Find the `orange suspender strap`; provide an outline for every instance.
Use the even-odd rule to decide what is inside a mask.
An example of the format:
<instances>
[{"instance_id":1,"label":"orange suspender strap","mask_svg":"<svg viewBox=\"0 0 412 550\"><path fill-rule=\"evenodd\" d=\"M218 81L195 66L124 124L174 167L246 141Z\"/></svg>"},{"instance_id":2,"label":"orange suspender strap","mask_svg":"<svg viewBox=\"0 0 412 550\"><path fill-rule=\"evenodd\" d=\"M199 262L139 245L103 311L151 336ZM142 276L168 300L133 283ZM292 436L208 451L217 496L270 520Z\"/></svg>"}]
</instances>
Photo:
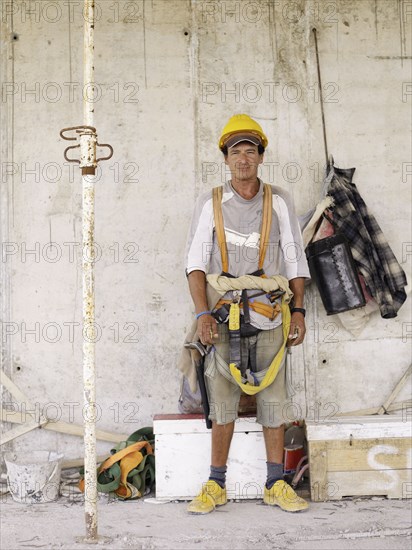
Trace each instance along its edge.
<instances>
[{"instance_id":1,"label":"orange suspender strap","mask_svg":"<svg viewBox=\"0 0 412 550\"><path fill-rule=\"evenodd\" d=\"M215 228L221 256L222 264L222 271L228 273L229 268L227 247L224 228L222 209L223 186L213 188L212 193ZM263 269L264 262L268 245L272 220L272 190L270 184L264 184L263 208L260 244L258 270Z\"/></svg>"},{"instance_id":2,"label":"orange suspender strap","mask_svg":"<svg viewBox=\"0 0 412 550\"><path fill-rule=\"evenodd\" d=\"M222 205L221 207L223 192L223 187L219 186L212 189L213 202L213 206L215 226L216 234L218 242L221 255L222 267L222 272L228 273L229 266L228 265L228 255L224 227L222 209Z\"/></svg>"},{"instance_id":3,"label":"orange suspender strap","mask_svg":"<svg viewBox=\"0 0 412 550\"><path fill-rule=\"evenodd\" d=\"M263 269L264 262L269 241L270 237L270 232L272 220L272 190L270 184L264 184L263 210L260 243L259 261L258 268L259 270Z\"/></svg>"}]
</instances>

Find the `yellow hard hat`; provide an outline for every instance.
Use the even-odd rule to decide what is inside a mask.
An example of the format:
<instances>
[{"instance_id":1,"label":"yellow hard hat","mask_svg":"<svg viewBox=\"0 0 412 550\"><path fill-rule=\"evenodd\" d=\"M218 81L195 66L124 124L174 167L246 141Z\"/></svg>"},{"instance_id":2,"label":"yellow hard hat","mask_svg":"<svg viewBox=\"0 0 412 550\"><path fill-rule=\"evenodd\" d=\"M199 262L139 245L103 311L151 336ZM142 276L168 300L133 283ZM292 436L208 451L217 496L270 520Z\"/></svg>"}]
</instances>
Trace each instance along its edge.
<instances>
[{"instance_id":1,"label":"yellow hard hat","mask_svg":"<svg viewBox=\"0 0 412 550\"><path fill-rule=\"evenodd\" d=\"M219 147L221 151L231 137L237 134L241 134L247 136L248 134L257 137L265 149L268 144L268 140L261 127L258 123L249 116L245 114L238 114L231 117L223 129L219 141Z\"/></svg>"}]
</instances>

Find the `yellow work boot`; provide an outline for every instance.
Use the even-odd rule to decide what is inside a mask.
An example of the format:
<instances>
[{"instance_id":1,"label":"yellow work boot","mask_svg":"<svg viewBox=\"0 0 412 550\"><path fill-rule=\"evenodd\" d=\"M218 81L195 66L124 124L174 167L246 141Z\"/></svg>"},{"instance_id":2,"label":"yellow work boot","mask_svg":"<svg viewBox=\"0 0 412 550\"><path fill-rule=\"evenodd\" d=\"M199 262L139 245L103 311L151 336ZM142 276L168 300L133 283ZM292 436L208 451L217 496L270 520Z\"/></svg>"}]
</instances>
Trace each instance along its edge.
<instances>
[{"instance_id":1,"label":"yellow work boot","mask_svg":"<svg viewBox=\"0 0 412 550\"><path fill-rule=\"evenodd\" d=\"M279 506L283 511L294 512L302 511L308 508L308 503L296 494L292 487L282 480L278 480L270 489L264 488L264 503L273 506Z\"/></svg>"},{"instance_id":2,"label":"yellow work boot","mask_svg":"<svg viewBox=\"0 0 412 550\"><path fill-rule=\"evenodd\" d=\"M219 486L219 484L212 480L210 480L203 484L202 489L198 496L191 501L188 506L187 511L193 514L206 514L212 512L216 506L221 506L227 503L227 498L226 489Z\"/></svg>"}]
</instances>

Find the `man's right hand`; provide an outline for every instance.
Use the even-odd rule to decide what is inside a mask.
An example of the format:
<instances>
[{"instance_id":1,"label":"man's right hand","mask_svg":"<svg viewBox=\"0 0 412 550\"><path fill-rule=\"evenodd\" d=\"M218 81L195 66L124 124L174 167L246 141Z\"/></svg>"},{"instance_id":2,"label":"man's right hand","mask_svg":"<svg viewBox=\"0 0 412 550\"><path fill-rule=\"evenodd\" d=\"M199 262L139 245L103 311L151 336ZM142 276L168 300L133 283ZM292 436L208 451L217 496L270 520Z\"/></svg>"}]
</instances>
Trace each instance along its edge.
<instances>
[{"instance_id":1,"label":"man's right hand","mask_svg":"<svg viewBox=\"0 0 412 550\"><path fill-rule=\"evenodd\" d=\"M195 311L199 313L205 311L209 311L208 303L206 293L206 276L204 272L199 270L194 270L188 274L188 280L190 291L195 307ZM218 336L217 323L213 316L209 314L203 314L198 318L197 325L197 334L203 345L211 345L216 342Z\"/></svg>"},{"instance_id":2,"label":"man's right hand","mask_svg":"<svg viewBox=\"0 0 412 550\"><path fill-rule=\"evenodd\" d=\"M211 345L215 343L218 337L217 322L213 316L204 314L199 318L197 324L197 334L199 338L203 345Z\"/></svg>"}]
</instances>

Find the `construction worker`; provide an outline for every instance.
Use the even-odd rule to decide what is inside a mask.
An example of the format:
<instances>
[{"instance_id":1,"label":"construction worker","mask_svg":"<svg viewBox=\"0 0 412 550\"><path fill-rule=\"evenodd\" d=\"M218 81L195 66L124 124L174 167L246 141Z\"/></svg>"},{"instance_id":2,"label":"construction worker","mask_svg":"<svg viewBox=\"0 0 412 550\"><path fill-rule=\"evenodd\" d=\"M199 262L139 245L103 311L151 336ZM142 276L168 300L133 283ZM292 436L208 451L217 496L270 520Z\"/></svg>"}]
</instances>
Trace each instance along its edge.
<instances>
[{"instance_id":1,"label":"construction worker","mask_svg":"<svg viewBox=\"0 0 412 550\"><path fill-rule=\"evenodd\" d=\"M198 337L209 350L204 366L212 426L212 442L210 476L198 495L188 506L188 511L197 514L208 513L227 502L225 483L228 456L242 391L256 396L257 420L262 426L266 450L267 478L264 490L264 502L292 512L305 510L309 506L283 479L285 404L288 398L285 371L286 345L296 346L302 343L305 333L304 280L310 276L302 244L300 229L289 194L279 187L265 184L257 176L268 141L260 125L246 114L232 116L222 131L218 144L232 177L224 186L205 193L197 201L187 242L186 273L196 312ZM210 302L209 286L219 293L220 299Z\"/></svg>"}]
</instances>

